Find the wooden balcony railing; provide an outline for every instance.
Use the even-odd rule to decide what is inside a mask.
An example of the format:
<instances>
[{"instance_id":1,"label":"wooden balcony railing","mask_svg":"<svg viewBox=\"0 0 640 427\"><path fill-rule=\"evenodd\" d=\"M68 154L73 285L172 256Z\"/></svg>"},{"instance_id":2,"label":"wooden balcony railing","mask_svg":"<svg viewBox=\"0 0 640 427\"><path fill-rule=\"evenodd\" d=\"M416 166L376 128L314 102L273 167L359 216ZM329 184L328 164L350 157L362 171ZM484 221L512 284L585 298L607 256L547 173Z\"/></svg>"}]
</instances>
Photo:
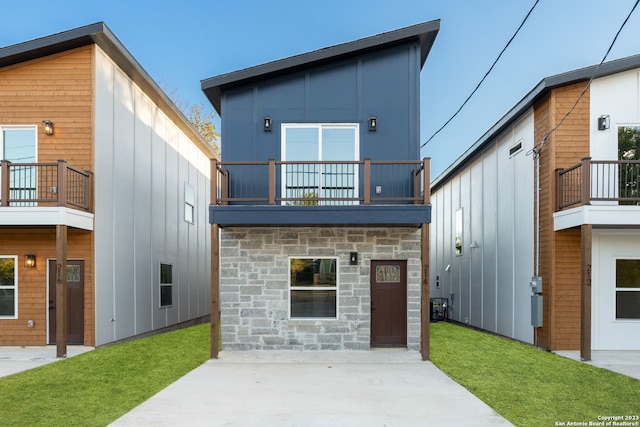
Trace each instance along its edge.
<instances>
[{"instance_id":1,"label":"wooden balcony railing","mask_svg":"<svg viewBox=\"0 0 640 427\"><path fill-rule=\"evenodd\" d=\"M273 160L240 162L236 161L221 162L213 159L211 165L211 203L217 205L239 204L300 205L358 205L407 203L420 204L430 204L430 158L417 161L374 161L370 159L359 161L280 161Z\"/></svg>"},{"instance_id":2,"label":"wooden balcony railing","mask_svg":"<svg viewBox=\"0 0 640 427\"><path fill-rule=\"evenodd\" d=\"M54 163L13 163L3 159L0 163L0 207L15 206L64 206L89 211L91 207L92 185L92 172L82 171L67 165L67 161L61 160Z\"/></svg>"},{"instance_id":3,"label":"wooden balcony railing","mask_svg":"<svg viewBox=\"0 0 640 427\"><path fill-rule=\"evenodd\" d=\"M616 203L620 205L640 205L640 161L636 160L622 161L594 161L589 158L584 158L580 163L569 168L556 170L557 190L557 199L556 210L561 210L568 207L579 205L589 205L592 201Z\"/></svg>"}]
</instances>

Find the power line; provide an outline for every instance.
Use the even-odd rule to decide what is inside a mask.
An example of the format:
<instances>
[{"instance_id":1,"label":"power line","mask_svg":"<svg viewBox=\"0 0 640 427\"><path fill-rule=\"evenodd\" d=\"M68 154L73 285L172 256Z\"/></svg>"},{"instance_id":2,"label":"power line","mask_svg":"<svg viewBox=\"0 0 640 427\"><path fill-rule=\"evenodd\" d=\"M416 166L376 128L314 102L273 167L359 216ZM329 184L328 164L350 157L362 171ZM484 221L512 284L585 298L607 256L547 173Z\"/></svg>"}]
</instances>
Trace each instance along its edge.
<instances>
[{"instance_id":1,"label":"power line","mask_svg":"<svg viewBox=\"0 0 640 427\"><path fill-rule=\"evenodd\" d=\"M540 0L536 0L531 8L513 35L499 54L489 69L480 81L475 88L458 109L430 138L419 147L422 148L427 144L441 131L458 115L463 108L477 91L488 76L491 72L496 64L499 60L508 47L515 38L537 5Z\"/></svg>"},{"instance_id":2,"label":"power line","mask_svg":"<svg viewBox=\"0 0 640 427\"><path fill-rule=\"evenodd\" d=\"M527 154L535 153L534 157L537 156L544 145L548 137L559 127L560 127L567 118L574 110L587 91L590 87L600 68L605 61L612 49L620 33L625 26L640 2L640 0L636 0L636 2L618 30L604 56L593 72L587 84L576 100L574 104L556 125L550 130L547 133L542 139L539 146L532 148Z\"/></svg>"}]
</instances>

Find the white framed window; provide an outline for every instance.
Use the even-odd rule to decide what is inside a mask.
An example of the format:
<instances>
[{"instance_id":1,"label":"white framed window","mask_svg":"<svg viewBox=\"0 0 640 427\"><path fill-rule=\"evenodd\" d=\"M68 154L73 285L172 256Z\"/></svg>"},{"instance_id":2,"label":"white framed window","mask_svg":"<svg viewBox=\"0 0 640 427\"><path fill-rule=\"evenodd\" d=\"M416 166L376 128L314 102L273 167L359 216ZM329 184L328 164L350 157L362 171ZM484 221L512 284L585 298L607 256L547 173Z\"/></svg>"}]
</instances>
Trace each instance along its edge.
<instances>
[{"instance_id":1,"label":"white framed window","mask_svg":"<svg viewBox=\"0 0 640 427\"><path fill-rule=\"evenodd\" d=\"M37 163L37 126L33 125L15 126L10 126L0 125L0 159L4 160L8 160L14 163ZM35 166L13 166L10 178L10 198L15 199L35 199L37 195L37 172ZM14 204L14 206L30 206L34 203L26 202L19 204Z\"/></svg>"},{"instance_id":2,"label":"white framed window","mask_svg":"<svg viewBox=\"0 0 640 427\"><path fill-rule=\"evenodd\" d=\"M616 304L615 311L617 320L630 320L628 319L640 320L640 259L616 259Z\"/></svg>"},{"instance_id":3,"label":"white framed window","mask_svg":"<svg viewBox=\"0 0 640 427\"><path fill-rule=\"evenodd\" d=\"M160 266L160 307L167 307L173 305L173 264L161 263Z\"/></svg>"},{"instance_id":4,"label":"white framed window","mask_svg":"<svg viewBox=\"0 0 640 427\"><path fill-rule=\"evenodd\" d=\"M290 257L289 262L290 277L289 294L289 307L290 319L337 319L338 313L338 301L337 297L338 287L338 260L334 257L321 258L301 257Z\"/></svg>"},{"instance_id":5,"label":"white framed window","mask_svg":"<svg viewBox=\"0 0 640 427\"><path fill-rule=\"evenodd\" d=\"M281 160L295 162L336 161L336 164L326 164L321 166L317 164L289 164L282 167L281 191L282 197L301 199L333 198L337 199L344 198L353 199L358 197L358 164L341 164L340 161L359 161L359 124L317 124L313 123L297 124L291 124L282 124ZM353 204L358 202L351 200L337 200L327 202L332 205L343 204ZM298 200L292 204L317 204L317 202Z\"/></svg>"},{"instance_id":6,"label":"white framed window","mask_svg":"<svg viewBox=\"0 0 640 427\"><path fill-rule=\"evenodd\" d=\"M194 224L195 212L195 192L193 186L186 182L184 184L184 220L190 224Z\"/></svg>"},{"instance_id":7,"label":"white framed window","mask_svg":"<svg viewBox=\"0 0 640 427\"><path fill-rule=\"evenodd\" d=\"M455 250L454 248L455 255L463 255L463 208L461 208L456 211L455 216L455 234L454 238Z\"/></svg>"},{"instance_id":8,"label":"white framed window","mask_svg":"<svg viewBox=\"0 0 640 427\"><path fill-rule=\"evenodd\" d=\"M0 318L5 318L16 319L18 315L18 293L17 256L12 256L0 255Z\"/></svg>"}]
</instances>

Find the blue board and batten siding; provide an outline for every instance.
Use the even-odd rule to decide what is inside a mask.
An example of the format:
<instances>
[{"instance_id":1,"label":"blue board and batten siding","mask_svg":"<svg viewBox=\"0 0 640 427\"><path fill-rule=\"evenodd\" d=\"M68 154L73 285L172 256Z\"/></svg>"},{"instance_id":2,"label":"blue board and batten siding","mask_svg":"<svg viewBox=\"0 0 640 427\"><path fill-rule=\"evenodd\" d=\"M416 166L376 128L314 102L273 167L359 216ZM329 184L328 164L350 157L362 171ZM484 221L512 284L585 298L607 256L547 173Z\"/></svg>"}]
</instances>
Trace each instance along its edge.
<instances>
[{"instance_id":1,"label":"blue board and batten siding","mask_svg":"<svg viewBox=\"0 0 640 427\"><path fill-rule=\"evenodd\" d=\"M232 89L221 92L222 102L221 121L224 132L222 143L223 161L244 161L274 159L281 159L281 139L280 124L285 123L358 123L360 127L360 157L378 160L419 160L419 103L420 43L414 42L407 45L397 46L357 57ZM273 119L273 132L263 132L262 119L265 115ZM376 132L368 131L368 120L369 116L378 116L379 125Z\"/></svg>"},{"instance_id":2,"label":"blue board and batten siding","mask_svg":"<svg viewBox=\"0 0 640 427\"><path fill-rule=\"evenodd\" d=\"M393 45L283 74L245 81L240 84L222 88L220 94L221 118L224 135L221 146L223 161L264 161L268 159L282 160L282 124L323 124L342 123L359 125L359 160L367 159L390 161L419 160L419 113L421 57L421 44L419 40L410 40L401 44ZM305 224L339 224L416 225L430 222L431 207L408 201L390 203L397 206L365 206L359 205L326 207L322 209L318 206L300 209L266 206L266 202L233 202L226 206L210 206L210 222L222 225ZM254 187L266 197L268 190L268 180L264 174L246 174L239 169L256 166L229 166L232 177L239 186L230 188L230 196L234 197L234 188L247 185L246 180L255 180ZM413 171L417 165L404 165L402 173L395 178L387 178L385 190L393 186L403 188L406 196L415 194ZM369 130L369 116L377 116L378 126L375 132ZM272 131L264 132L263 117L272 118ZM359 193L363 194L363 168L359 172ZM281 196L280 177L278 173L276 187L277 197ZM370 191L372 195L378 182L372 178ZM233 204L253 207L251 209L233 208Z\"/></svg>"}]
</instances>

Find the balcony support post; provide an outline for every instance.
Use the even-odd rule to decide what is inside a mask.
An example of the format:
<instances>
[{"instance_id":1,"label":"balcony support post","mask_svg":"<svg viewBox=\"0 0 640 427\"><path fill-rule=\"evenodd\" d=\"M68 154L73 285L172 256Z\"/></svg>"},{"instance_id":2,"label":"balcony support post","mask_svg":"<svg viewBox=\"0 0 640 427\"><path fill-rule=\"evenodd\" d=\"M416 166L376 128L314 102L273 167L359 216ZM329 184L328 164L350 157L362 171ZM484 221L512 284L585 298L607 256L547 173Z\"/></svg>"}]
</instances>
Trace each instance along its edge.
<instances>
[{"instance_id":1,"label":"balcony support post","mask_svg":"<svg viewBox=\"0 0 640 427\"><path fill-rule=\"evenodd\" d=\"M7 160L1 160L0 163L0 206L9 206L10 184L10 177L9 168L11 162Z\"/></svg>"},{"instance_id":2,"label":"balcony support post","mask_svg":"<svg viewBox=\"0 0 640 427\"><path fill-rule=\"evenodd\" d=\"M210 336L211 340L210 347L210 358L214 359L218 357L219 303L219 281L220 277L219 238L219 224L211 224L211 262L210 305Z\"/></svg>"},{"instance_id":3,"label":"balcony support post","mask_svg":"<svg viewBox=\"0 0 640 427\"><path fill-rule=\"evenodd\" d=\"M430 256L429 249L430 248L429 223L421 224L421 262L422 266L421 289L421 350L422 360L430 360L430 321L431 317L430 302L429 269L429 260Z\"/></svg>"},{"instance_id":4,"label":"balcony support post","mask_svg":"<svg viewBox=\"0 0 640 427\"><path fill-rule=\"evenodd\" d=\"M592 224L581 224L581 305L580 338L580 358L584 361L591 361L591 334L592 330L591 325L592 295L591 279L592 271Z\"/></svg>"},{"instance_id":5,"label":"balcony support post","mask_svg":"<svg viewBox=\"0 0 640 427\"><path fill-rule=\"evenodd\" d=\"M582 205L590 205L591 197L591 161L591 157L586 157L582 159L582 165L581 167L582 171L581 178L582 176L581 189L581 197Z\"/></svg>"},{"instance_id":6,"label":"balcony support post","mask_svg":"<svg viewBox=\"0 0 640 427\"><path fill-rule=\"evenodd\" d=\"M56 285L55 283L56 295L55 301L56 307L56 357L63 358L67 356L67 261L67 225L58 224L56 228Z\"/></svg>"}]
</instances>

